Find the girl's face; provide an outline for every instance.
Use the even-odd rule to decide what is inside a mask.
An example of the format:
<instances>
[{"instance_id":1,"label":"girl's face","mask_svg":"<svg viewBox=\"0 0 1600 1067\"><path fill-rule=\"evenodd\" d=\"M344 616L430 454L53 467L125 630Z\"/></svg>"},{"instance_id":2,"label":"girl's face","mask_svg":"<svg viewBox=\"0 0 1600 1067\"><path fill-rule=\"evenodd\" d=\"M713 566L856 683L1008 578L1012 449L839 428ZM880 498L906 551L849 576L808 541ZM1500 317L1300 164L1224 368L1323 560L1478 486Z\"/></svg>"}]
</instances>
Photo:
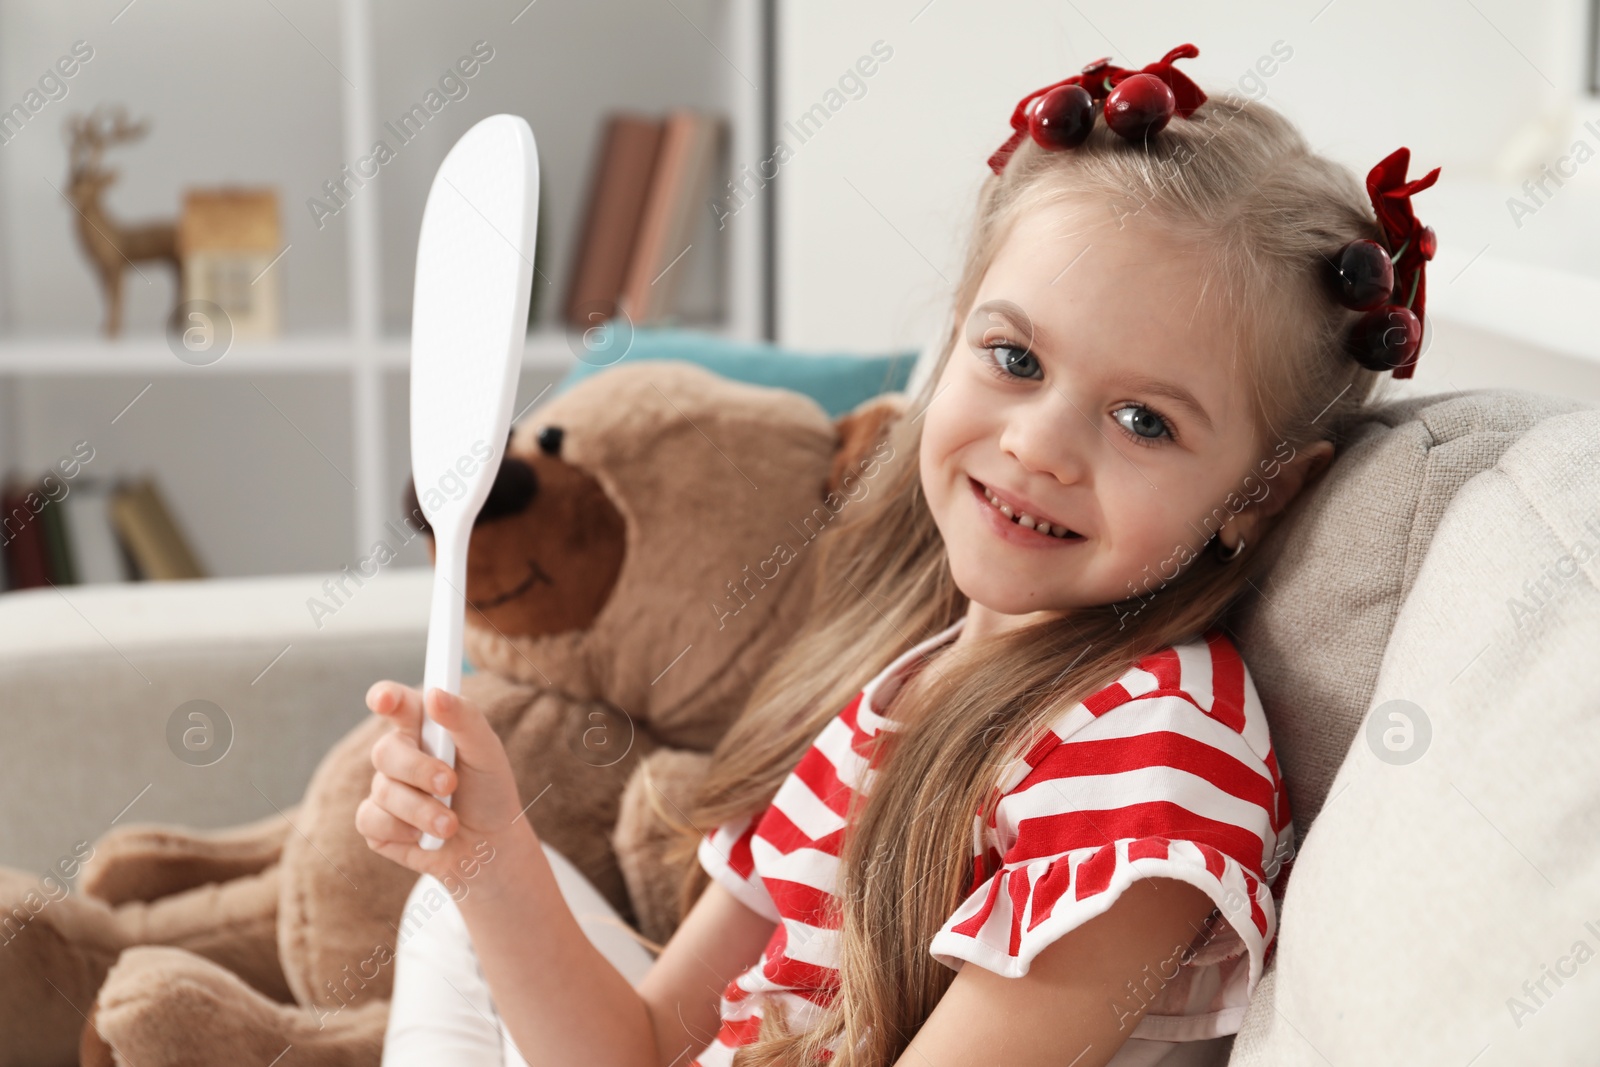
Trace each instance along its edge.
<instances>
[{"instance_id":1,"label":"girl's face","mask_svg":"<svg viewBox=\"0 0 1600 1067\"><path fill-rule=\"evenodd\" d=\"M1243 354L1235 352L1235 330L1219 316L1199 306L1198 254L1140 217L1107 222L1082 203L1043 206L1020 216L982 281L967 319L966 335L950 354L926 413L919 454L923 489L944 541L956 585L973 601L1004 616L1102 605L1153 590L1202 549L1221 522L1234 518L1224 541L1231 546L1242 526L1225 502L1242 500L1241 484L1264 453L1257 440Z\"/></svg>"}]
</instances>

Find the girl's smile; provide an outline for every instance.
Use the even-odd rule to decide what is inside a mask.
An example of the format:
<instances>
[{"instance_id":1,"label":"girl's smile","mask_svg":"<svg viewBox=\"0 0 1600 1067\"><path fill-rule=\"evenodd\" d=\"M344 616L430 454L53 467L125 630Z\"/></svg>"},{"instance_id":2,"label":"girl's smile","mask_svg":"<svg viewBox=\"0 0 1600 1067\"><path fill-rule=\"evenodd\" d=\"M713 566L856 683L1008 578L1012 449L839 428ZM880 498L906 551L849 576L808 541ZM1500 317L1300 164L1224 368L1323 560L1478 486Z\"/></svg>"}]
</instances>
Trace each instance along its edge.
<instances>
[{"instance_id":1,"label":"girl's smile","mask_svg":"<svg viewBox=\"0 0 1600 1067\"><path fill-rule=\"evenodd\" d=\"M1064 521L1045 514L1043 509L1015 494L997 491L968 475L968 479L978 506L996 535L1012 544L1027 548L1054 548L1085 542L1084 536L1068 528Z\"/></svg>"}]
</instances>

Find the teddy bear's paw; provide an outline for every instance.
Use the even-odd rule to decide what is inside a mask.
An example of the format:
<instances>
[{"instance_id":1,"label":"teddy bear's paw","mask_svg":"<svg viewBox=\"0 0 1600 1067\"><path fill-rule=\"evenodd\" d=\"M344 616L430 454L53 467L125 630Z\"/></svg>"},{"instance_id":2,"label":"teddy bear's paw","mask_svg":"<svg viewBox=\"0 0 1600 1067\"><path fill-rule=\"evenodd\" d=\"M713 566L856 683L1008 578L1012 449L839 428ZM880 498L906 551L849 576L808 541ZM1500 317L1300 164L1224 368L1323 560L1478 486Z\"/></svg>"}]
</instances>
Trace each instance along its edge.
<instances>
[{"instance_id":1,"label":"teddy bear's paw","mask_svg":"<svg viewBox=\"0 0 1600 1067\"><path fill-rule=\"evenodd\" d=\"M310 1067L378 1067L388 1003L384 1001L342 1011L316 1013L270 1001L227 970L181 949L144 945L124 952L108 975L82 1035L81 1062L96 1067L205 1067L220 1063L293 1063Z\"/></svg>"},{"instance_id":2,"label":"teddy bear's paw","mask_svg":"<svg viewBox=\"0 0 1600 1067\"><path fill-rule=\"evenodd\" d=\"M665 945L679 923L679 893L684 873L684 864L698 862L691 856L673 856L672 847L679 834L674 831L711 762L710 754L670 748L657 749L642 761L626 785L611 838L641 932L649 939Z\"/></svg>"},{"instance_id":3,"label":"teddy bear's paw","mask_svg":"<svg viewBox=\"0 0 1600 1067\"><path fill-rule=\"evenodd\" d=\"M260 872L278 860L296 808L257 821L221 830L197 831L182 827L151 824L130 824L112 829L96 841L77 881L78 891L113 905L132 900L151 901L209 883L220 883Z\"/></svg>"},{"instance_id":4,"label":"teddy bear's paw","mask_svg":"<svg viewBox=\"0 0 1600 1067\"><path fill-rule=\"evenodd\" d=\"M36 1064L70 1062L80 1026L101 982L127 941L119 922L103 904L81 898L53 876L46 877L0 868L0 1067L29 1067Z\"/></svg>"}]
</instances>

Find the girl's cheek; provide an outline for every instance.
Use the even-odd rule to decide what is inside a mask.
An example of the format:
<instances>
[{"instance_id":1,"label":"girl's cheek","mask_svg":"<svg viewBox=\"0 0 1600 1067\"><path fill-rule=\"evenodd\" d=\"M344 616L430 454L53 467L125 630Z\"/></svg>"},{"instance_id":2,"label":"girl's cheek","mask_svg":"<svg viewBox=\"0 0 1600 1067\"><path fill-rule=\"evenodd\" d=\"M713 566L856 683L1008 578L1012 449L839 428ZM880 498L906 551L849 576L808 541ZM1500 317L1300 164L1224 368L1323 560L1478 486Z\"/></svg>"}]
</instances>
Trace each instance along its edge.
<instances>
[{"instance_id":1,"label":"girl's cheek","mask_svg":"<svg viewBox=\"0 0 1600 1067\"><path fill-rule=\"evenodd\" d=\"M956 389L950 389L938 396L925 412L920 455L924 467L938 470L947 465L961 437L962 413L958 408L958 398L952 395Z\"/></svg>"}]
</instances>

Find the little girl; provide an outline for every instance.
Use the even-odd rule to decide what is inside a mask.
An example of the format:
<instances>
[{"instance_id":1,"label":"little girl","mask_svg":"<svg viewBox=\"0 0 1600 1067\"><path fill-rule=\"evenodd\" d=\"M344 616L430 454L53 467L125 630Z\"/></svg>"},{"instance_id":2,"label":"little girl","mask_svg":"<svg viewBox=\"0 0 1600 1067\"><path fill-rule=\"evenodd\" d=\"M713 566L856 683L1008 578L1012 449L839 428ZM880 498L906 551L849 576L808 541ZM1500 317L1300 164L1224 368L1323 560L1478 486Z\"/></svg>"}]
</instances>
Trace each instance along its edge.
<instances>
[{"instance_id":1,"label":"little girl","mask_svg":"<svg viewBox=\"0 0 1600 1067\"><path fill-rule=\"evenodd\" d=\"M636 985L587 937L563 899L558 860L534 838L502 747L478 708L457 697L379 682L367 704L397 726L373 747L374 783L355 820L372 849L424 875L446 877L488 854L455 905L494 1005L455 1013L463 1049L501 1019L526 1063L616 1065L958 1065L989 1061L1049 1067L1221 1063L1275 941L1278 893L1294 835L1266 719L1243 661L1220 623L1233 600L1256 595L1277 515L1329 463L1338 424L1374 396L1382 368L1409 375L1433 232L1418 229L1406 198L1435 177L1405 185L1402 153L1373 170L1372 209L1350 172L1311 152L1291 124L1268 106L1225 93L1208 99L1171 64L1195 53L1188 45L1138 72L1099 63L1022 101L984 187L942 354L892 432L887 484L828 535L809 624L767 674L722 742L685 824L683 922ZM424 713L452 731L458 747L454 770L418 748ZM426 1004L408 1003L403 1030L452 1040ZM430 964L401 948L396 983ZM405 1061L393 1017L386 1064ZM417 847L422 830L446 838L438 852Z\"/></svg>"}]
</instances>

